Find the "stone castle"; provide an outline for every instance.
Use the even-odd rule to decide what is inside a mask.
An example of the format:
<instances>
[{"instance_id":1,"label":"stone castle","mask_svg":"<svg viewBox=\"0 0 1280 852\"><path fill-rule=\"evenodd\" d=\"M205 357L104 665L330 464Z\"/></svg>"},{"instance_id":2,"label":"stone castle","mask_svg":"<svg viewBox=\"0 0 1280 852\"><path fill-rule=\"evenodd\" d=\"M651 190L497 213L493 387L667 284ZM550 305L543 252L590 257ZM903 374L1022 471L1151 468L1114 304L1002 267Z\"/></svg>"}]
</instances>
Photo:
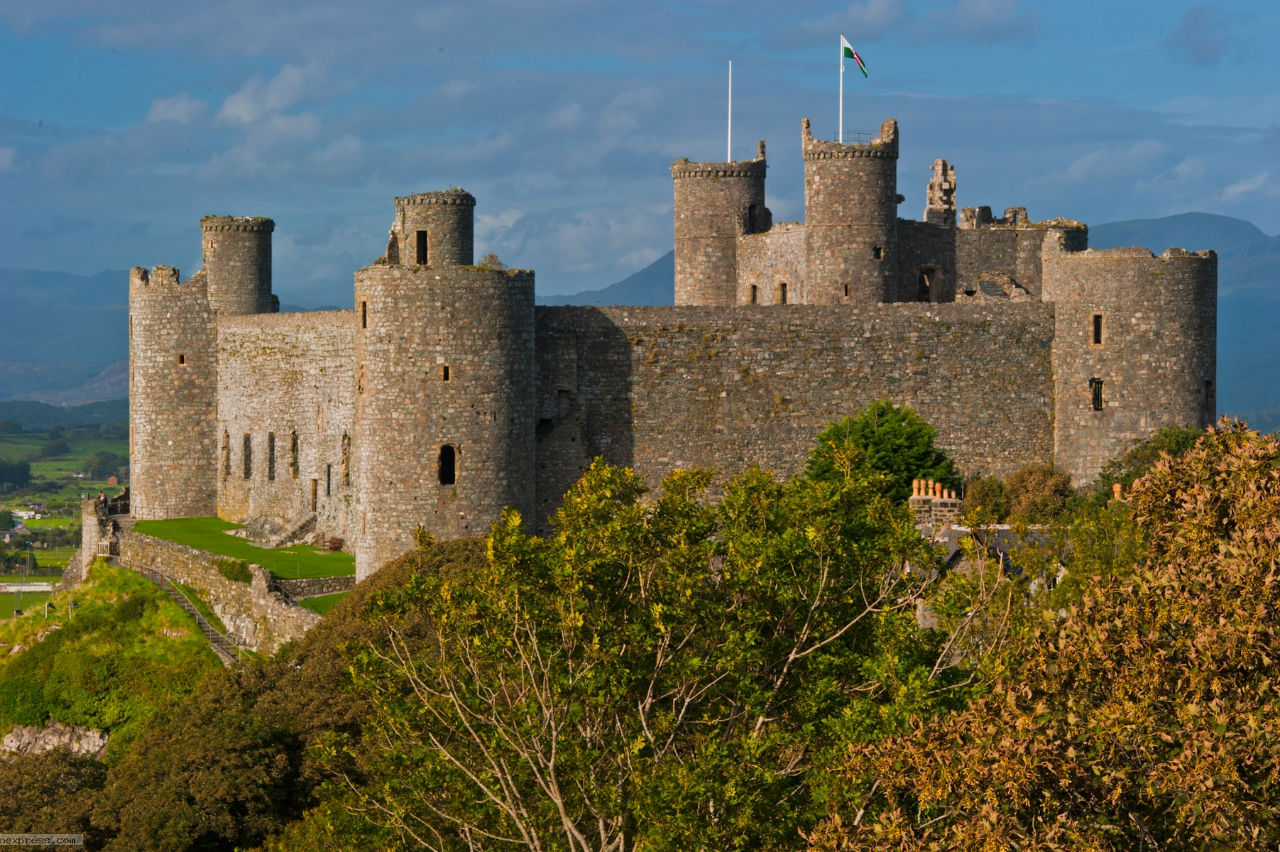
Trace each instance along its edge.
<instances>
[{"instance_id":1,"label":"stone castle","mask_svg":"<svg viewBox=\"0 0 1280 852\"><path fill-rule=\"evenodd\" d=\"M218 216L202 219L203 269L184 281L172 266L130 271L130 362L132 509L138 519L205 515L340 538L355 552L359 578L410 547L417 524L443 538L481 533L510 505L539 529L594 456L634 468L653 485L675 467L711 466L729 474L755 464L786 475L800 470L821 428L882 398L913 407L936 427L939 441L965 473L1005 474L1032 463L1054 463L1083 484L1128 443L1166 425L1207 425L1215 415L1216 254L1087 249L1087 227L1065 218L1033 223L1019 207L996 219L988 208L955 210L955 170L941 159L934 166L922 222L899 218L897 123L890 119L873 139L849 145L817 140L804 121L805 222L774 225L765 203L765 143L752 161L674 163L675 307L534 307L534 273L473 265L473 197L460 188L400 197L385 254L355 274L354 310L281 314L271 290L271 219Z\"/></svg>"}]
</instances>

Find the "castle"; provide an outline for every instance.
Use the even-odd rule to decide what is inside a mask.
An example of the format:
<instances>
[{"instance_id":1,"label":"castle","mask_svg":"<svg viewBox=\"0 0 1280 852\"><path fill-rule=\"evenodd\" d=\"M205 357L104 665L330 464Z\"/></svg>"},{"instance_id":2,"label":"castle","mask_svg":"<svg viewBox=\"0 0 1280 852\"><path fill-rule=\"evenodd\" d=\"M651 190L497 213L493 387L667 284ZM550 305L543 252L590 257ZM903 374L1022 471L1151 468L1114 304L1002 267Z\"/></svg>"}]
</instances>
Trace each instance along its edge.
<instances>
[{"instance_id":1,"label":"castle","mask_svg":"<svg viewBox=\"0 0 1280 852\"><path fill-rule=\"evenodd\" d=\"M805 222L774 225L764 203L765 143L752 161L674 163L675 307L534 307L534 273L473 265L473 196L459 189L398 197L385 255L355 273L354 310L281 314L271 290L271 219L217 216L202 219L203 268L184 282L173 267L133 268L130 283L131 510L138 519L209 515L344 538L362 578L411 546L417 524L443 538L481 533L510 505L539 529L594 456L634 468L652 485L677 467L707 466L731 473L756 464L785 475L800 470L821 428L882 398L913 407L936 427L939 441L965 473L1005 474L1032 463L1054 463L1082 484L1131 441L1166 425L1206 425L1215 417L1216 254L1087 249L1087 227L1071 220L1030 221L1021 207L995 219L988 208L955 210L955 170L941 159L935 163L922 222L898 218L898 125L890 118L875 138L849 145L815 139L804 121Z\"/></svg>"}]
</instances>

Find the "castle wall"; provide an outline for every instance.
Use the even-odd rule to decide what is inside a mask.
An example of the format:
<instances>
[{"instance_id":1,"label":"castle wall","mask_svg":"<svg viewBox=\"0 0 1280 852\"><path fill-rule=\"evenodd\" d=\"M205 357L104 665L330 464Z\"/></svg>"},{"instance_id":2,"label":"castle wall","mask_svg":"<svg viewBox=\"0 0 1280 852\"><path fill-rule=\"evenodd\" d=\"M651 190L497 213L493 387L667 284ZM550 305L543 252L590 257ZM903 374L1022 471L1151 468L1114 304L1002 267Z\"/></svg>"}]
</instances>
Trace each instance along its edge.
<instances>
[{"instance_id":1,"label":"castle wall","mask_svg":"<svg viewBox=\"0 0 1280 852\"><path fill-rule=\"evenodd\" d=\"M278 304L271 291L272 270L271 237L275 223L269 218L257 217L208 216L201 219L203 266L207 276L210 307L214 314L220 316L276 311Z\"/></svg>"},{"instance_id":2,"label":"castle wall","mask_svg":"<svg viewBox=\"0 0 1280 852\"><path fill-rule=\"evenodd\" d=\"M1214 252L1189 253L1172 248L1159 258L1142 248L1060 252L1047 245L1044 263L1044 299L1055 304L1056 330L1053 351L1056 410L1054 438L1056 464L1079 485L1093 480L1103 464L1128 448L1134 440L1145 438L1166 425L1207 427L1215 417L1217 258ZM1095 317L1099 317L1101 343L1095 343Z\"/></svg>"},{"instance_id":3,"label":"castle wall","mask_svg":"<svg viewBox=\"0 0 1280 852\"><path fill-rule=\"evenodd\" d=\"M377 265L356 271L356 417L361 429L357 470L357 575L362 578L413 546L413 530L420 524L441 538L483 534L508 505L531 517L534 503L534 279L531 271Z\"/></svg>"},{"instance_id":4,"label":"castle wall","mask_svg":"<svg viewBox=\"0 0 1280 852\"><path fill-rule=\"evenodd\" d=\"M594 456L635 468L652 486L677 467L709 466L732 472L756 464L788 476L801 470L822 428L883 398L913 407L937 429L939 442L967 473L1006 475L1023 466L1052 461L1052 376L1049 370L1054 306L1026 301L996 305L889 304L851 308L792 307L739 309L538 307L539 399L549 402L540 412L538 451L538 522L541 526L566 489ZM567 356L578 366L571 402L559 411L548 404L559 390L545 387L549 375L569 381L557 363Z\"/></svg>"},{"instance_id":5,"label":"castle wall","mask_svg":"<svg viewBox=\"0 0 1280 852\"><path fill-rule=\"evenodd\" d=\"M762 143L755 160L747 161L695 163L683 158L671 166L674 194L675 303L682 305L733 305L735 300L737 263L736 256L737 240L741 235L767 229L769 224L764 195L766 164Z\"/></svg>"},{"instance_id":6,"label":"castle wall","mask_svg":"<svg viewBox=\"0 0 1280 852\"><path fill-rule=\"evenodd\" d=\"M159 265L150 272L136 266L130 272L130 357L129 372L130 418L131 510L136 518L147 519L211 515L216 505L214 424L217 380L213 326L203 272L182 283L177 269Z\"/></svg>"},{"instance_id":7,"label":"castle wall","mask_svg":"<svg viewBox=\"0 0 1280 852\"><path fill-rule=\"evenodd\" d=\"M782 302L782 283L787 285L789 300L793 303L805 289L805 226L800 223L786 223L773 226L768 232L744 235L737 240L737 277L736 305L776 305ZM752 297L752 287L756 287L754 303Z\"/></svg>"},{"instance_id":8,"label":"castle wall","mask_svg":"<svg viewBox=\"0 0 1280 852\"><path fill-rule=\"evenodd\" d=\"M242 315L218 321L218 516L241 524L253 518L268 518L286 524L315 512L317 530L324 535L348 538L354 525L355 312L347 311ZM250 463L246 477L244 436L250 439Z\"/></svg>"},{"instance_id":9,"label":"castle wall","mask_svg":"<svg viewBox=\"0 0 1280 852\"><path fill-rule=\"evenodd\" d=\"M1024 208L1011 208L998 220L991 219L989 208L964 209L960 228L955 231L956 287L957 292L978 291L983 280L1007 278L1026 290L1032 297L1039 298L1042 292L1042 257L1046 238L1068 251L1081 251L1087 247L1087 229L1080 223L1059 219L1037 223L1029 221Z\"/></svg>"},{"instance_id":10,"label":"castle wall","mask_svg":"<svg viewBox=\"0 0 1280 852\"><path fill-rule=\"evenodd\" d=\"M955 301L956 265L956 229L949 227L907 220L898 220L899 243L898 279L893 301L905 302L924 301L939 303Z\"/></svg>"}]
</instances>

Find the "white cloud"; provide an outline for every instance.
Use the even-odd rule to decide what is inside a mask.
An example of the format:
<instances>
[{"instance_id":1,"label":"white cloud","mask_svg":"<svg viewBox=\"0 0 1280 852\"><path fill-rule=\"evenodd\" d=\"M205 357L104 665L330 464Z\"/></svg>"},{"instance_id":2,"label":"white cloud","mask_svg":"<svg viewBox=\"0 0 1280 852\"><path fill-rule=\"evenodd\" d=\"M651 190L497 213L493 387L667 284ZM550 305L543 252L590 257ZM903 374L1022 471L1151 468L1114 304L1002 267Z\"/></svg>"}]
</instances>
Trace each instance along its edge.
<instances>
[{"instance_id":1,"label":"white cloud","mask_svg":"<svg viewBox=\"0 0 1280 852\"><path fill-rule=\"evenodd\" d=\"M1035 33L1038 27L1039 17L1037 12L1024 12L1021 0L957 0L950 6L930 13L920 20L914 29L916 39L923 42L946 41L971 41L979 43L1006 42L1025 38Z\"/></svg>"},{"instance_id":2,"label":"white cloud","mask_svg":"<svg viewBox=\"0 0 1280 852\"><path fill-rule=\"evenodd\" d=\"M257 121L266 115L282 111L315 93L325 76L317 64L312 63L305 66L285 65L274 78L265 82L259 74L248 80L241 89L226 98L218 114L219 121L237 124L249 124Z\"/></svg>"},{"instance_id":3,"label":"white cloud","mask_svg":"<svg viewBox=\"0 0 1280 852\"><path fill-rule=\"evenodd\" d=\"M1091 181L1123 179L1130 178L1147 169L1170 150L1169 144L1160 140L1144 139L1133 143L1126 148L1117 149L1113 148L1098 149L1075 160L1062 172L1048 176L1047 181L1075 184Z\"/></svg>"},{"instance_id":4,"label":"white cloud","mask_svg":"<svg viewBox=\"0 0 1280 852\"><path fill-rule=\"evenodd\" d=\"M15 171L16 152L16 148L8 147L0 147L0 172Z\"/></svg>"},{"instance_id":5,"label":"white cloud","mask_svg":"<svg viewBox=\"0 0 1280 852\"><path fill-rule=\"evenodd\" d=\"M1258 192L1267 187L1271 175L1270 171L1264 171L1243 179L1224 188L1221 194L1221 200L1227 201L1242 195Z\"/></svg>"},{"instance_id":6,"label":"white cloud","mask_svg":"<svg viewBox=\"0 0 1280 852\"><path fill-rule=\"evenodd\" d=\"M202 100L197 99L186 93L180 93L174 96L154 99L144 121L148 123L171 122L182 125L192 124L202 119L208 110L208 104Z\"/></svg>"}]
</instances>

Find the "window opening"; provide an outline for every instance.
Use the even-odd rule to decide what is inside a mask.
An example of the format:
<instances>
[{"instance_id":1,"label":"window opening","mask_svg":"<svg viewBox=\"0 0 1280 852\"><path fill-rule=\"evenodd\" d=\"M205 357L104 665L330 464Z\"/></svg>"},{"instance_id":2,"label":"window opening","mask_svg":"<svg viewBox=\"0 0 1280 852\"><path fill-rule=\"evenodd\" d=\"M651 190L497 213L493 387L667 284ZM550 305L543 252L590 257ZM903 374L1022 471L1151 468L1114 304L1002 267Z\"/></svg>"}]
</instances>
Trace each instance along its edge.
<instances>
[{"instance_id":1,"label":"window opening","mask_svg":"<svg viewBox=\"0 0 1280 852\"><path fill-rule=\"evenodd\" d=\"M1102 391L1103 383L1101 379L1095 378L1090 378L1090 385L1092 409L1095 411L1099 411L1103 410L1103 396Z\"/></svg>"},{"instance_id":2,"label":"window opening","mask_svg":"<svg viewBox=\"0 0 1280 852\"><path fill-rule=\"evenodd\" d=\"M328 464L326 467L326 486L325 491L326 497L331 496L332 484L332 464Z\"/></svg>"},{"instance_id":3,"label":"window opening","mask_svg":"<svg viewBox=\"0 0 1280 852\"><path fill-rule=\"evenodd\" d=\"M441 485L454 485L456 481L456 452L454 446L445 444L441 446L438 458L438 477Z\"/></svg>"},{"instance_id":4,"label":"window opening","mask_svg":"<svg viewBox=\"0 0 1280 852\"><path fill-rule=\"evenodd\" d=\"M267 477L269 481L274 481L276 477L276 464L275 441L275 436L274 432L269 432L267 438Z\"/></svg>"},{"instance_id":5,"label":"window opening","mask_svg":"<svg viewBox=\"0 0 1280 852\"><path fill-rule=\"evenodd\" d=\"M248 481L251 477L252 471L252 449L251 436L248 432L243 434L243 478Z\"/></svg>"},{"instance_id":6,"label":"window opening","mask_svg":"<svg viewBox=\"0 0 1280 852\"><path fill-rule=\"evenodd\" d=\"M290 470L291 478L296 480L299 475L299 439L295 429L290 436Z\"/></svg>"},{"instance_id":7,"label":"window opening","mask_svg":"<svg viewBox=\"0 0 1280 852\"><path fill-rule=\"evenodd\" d=\"M185 360L185 354L180 352L177 356L177 365L185 365L186 361Z\"/></svg>"},{"instance_id":8,"label":"window opening","mask_svg":"<svg viewBox=\"0 0 1280 852\"><path fill-rule=\"evenodd\" d=\"M367 328L367 302L362 300L361 305L361 328Z\"/></svg>"},{"instance_id":9,"label":"window opening","mask_svg":"<svg viewBox=\"0 0 1280 852\"><path fill-rule=\"evenodd\" d=\"M849 284L846 282L843 286L844 295L845 299L849 297Z\"/></svg>"},{"instance_id":10,"label":"window opening","mask_svg":"<svg viewBox=\"0 0 1280 852\"><path fill-rule=\"evenodd\" d=\"M780 285L780 304L785 305L787 304L787 283L783 281Z\"/></svg>"},{"instance_id":11,"label":"window opening","mask_svg":"<svg viewBox=\"0 0 1280 852\"><path fill-rule=\"evenodd\" d=\"M922 302L931 302L931 281L934 271L932 268L925 268L920 270L918 278L916 300Z\"/></svg>"},{"instance_id":12,"label":"window opening","mask_svg":"<svg viewBox=\"0 0 1280 852\"><path fill-rule=\"evenodd\" d=\"M757 285L750 285L750 299L749 303L753 305L758 304L758 289Z\"/></svg>"},{"instance_id":13,"label":"window opening","mask_svg":"<svg viewBox=\"0 0 1280 852\"><path fill-rule=\"evenodd\" d=\"M1103 341L1103 314L1093 314L1092 319L1092 341L1094 345L1101 345Z\"/></svg>"},{"instance_id":14,"label":"window opening","mask_svg":"<svg viewBox=\"0 0 1280 852\"><path fill-rule=\"evenodd\" d=\"M416 263L419 265L426 265L428 260L428 232L424 230L420 230L416 232Z\"/></svg>"},{"instance_id":15,"label":"window opening","mask_svg":"<svg viewBox=\"0 0 1280 852\"><path fill-rule=\"evenodd\" d=\"M873 259L877 260L881 260L883 257L883 248L880 246L874 246L872 249L872 253Z\"/></svg>"},{"instance_id":16,"label":"window opening","mask_svg":"<svg viewBox=\"0 0 1280 852\"><path fill-rule=\"evenodd\" d=\"M225 429L222 441L223 465L223 477L228 479L231 474L231 460L229 434Z\"/></svg>"},{"instance_id":17,"label":"window opening","mask_svg":"<svg viewBox=\"0 0 1280 852\"><path fill-rule=\"evenodd\" d=\"M344 432L341 445L341 480L344 487L350 485L350 470L351 440L348 434Z\"/></svg>"},{"instance_id":18,"label":"window opening","mask_svg":"<svg viewBox=\"0 0 1280 852\"><path fill-rule=\"evenodd\" d=\"M442 380L445 382L449 382L451 377L450 374L450 369L449 365L442 365Z\"/></svg>"}]
</instances>

